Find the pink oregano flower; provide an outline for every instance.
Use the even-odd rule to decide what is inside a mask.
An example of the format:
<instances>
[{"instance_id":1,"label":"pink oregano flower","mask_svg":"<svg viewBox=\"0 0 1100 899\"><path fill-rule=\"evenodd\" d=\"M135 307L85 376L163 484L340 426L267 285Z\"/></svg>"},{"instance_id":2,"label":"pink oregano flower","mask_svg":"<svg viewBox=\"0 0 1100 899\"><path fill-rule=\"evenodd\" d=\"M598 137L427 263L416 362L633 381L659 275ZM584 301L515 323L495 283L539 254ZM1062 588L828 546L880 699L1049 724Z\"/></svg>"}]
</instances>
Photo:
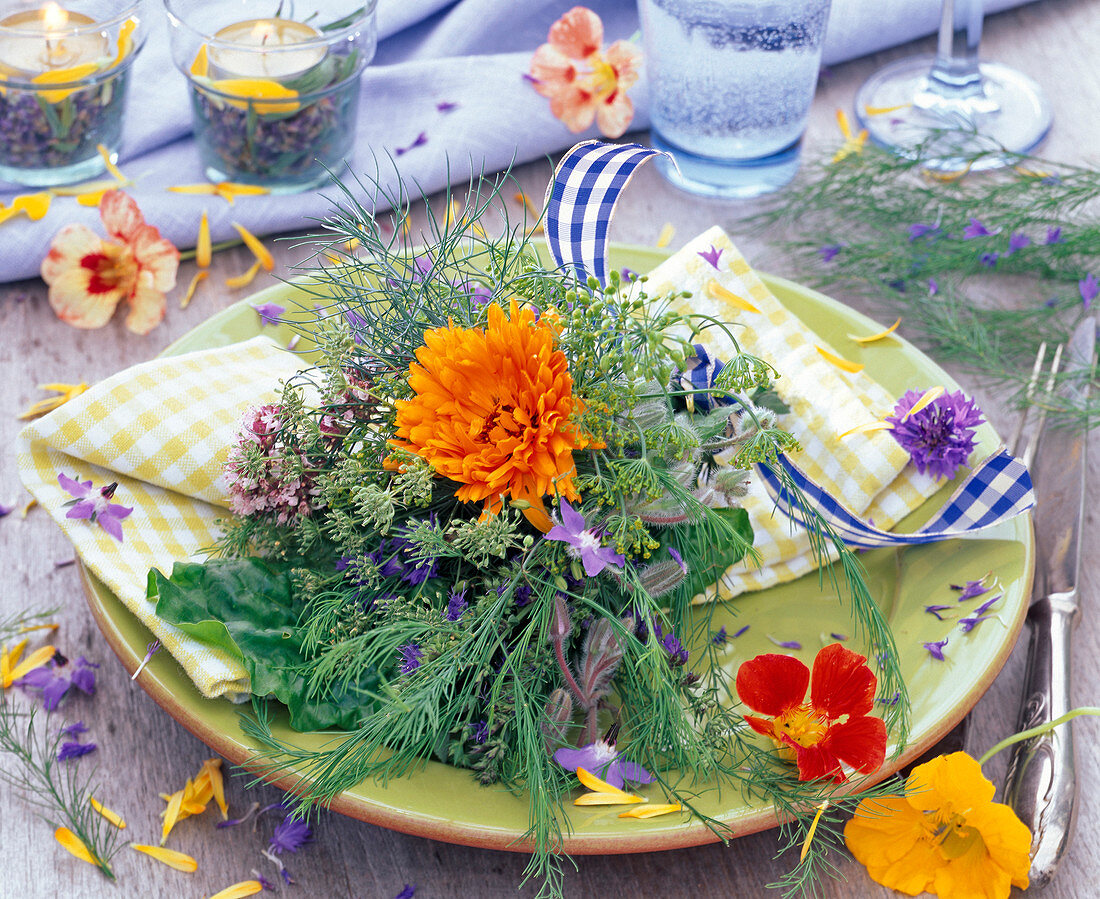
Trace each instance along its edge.
<instances>
[{"instance_id":1,"label":"pink oregano flower","mask_svg":"<svg viewBox=\"0 0 1100 899\"><path fill-rule=\"evenodd\" d=\"M113 190L104 194L99 206L101 218L110 239L103 239L82 224L67 224L56 235L40 269L42 278L49 286L49 302L60 319L75 327L89 329L102 327L108 322L121 301L130 304L125 326L135 333L146 334L163 319L166 307L166 292L175 287L180 252L155 227L148 225L134 200L121 191Z\"/></svg>"}]
</instances>

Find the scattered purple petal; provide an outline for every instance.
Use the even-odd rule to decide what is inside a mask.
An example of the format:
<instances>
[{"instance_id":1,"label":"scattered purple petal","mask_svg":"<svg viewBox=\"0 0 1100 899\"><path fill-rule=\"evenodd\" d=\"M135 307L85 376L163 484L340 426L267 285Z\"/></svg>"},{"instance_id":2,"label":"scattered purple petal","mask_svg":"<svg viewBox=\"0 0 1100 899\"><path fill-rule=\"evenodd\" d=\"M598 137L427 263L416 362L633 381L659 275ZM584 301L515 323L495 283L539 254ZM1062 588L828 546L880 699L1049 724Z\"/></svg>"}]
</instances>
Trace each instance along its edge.
<instances>
[{"instance_id":1,"label":"scattered purple petal","mask_svg":"<svg viewBox=\"0 0 1100 899\"><path fill-rule=\"evenodd\" d=\"M999 254L996 252L989 252L981 255L979 259L981 264L991 268L995 267L999 258Z\"/></svg>"},{"instance_id":2,"label":"scattered purple petal","mask_svg":"<svg viewBox=\"0 0 1100 899\"><path fill-rule=\"evenodd\" d=\"M1083 307L1087 310L1091 308L1092 302L1100 292L1100 284L1095 276L1090 273L1083 279L1078 282L1079 291L1082 301Z\"/></svg>"},{"instance_id":3,"label":"scattered purple petal","mask_svg":"<svg viewBox=\"0 0 1100 899\"><path fill-rule=\"evenodd\" d=\"M1047 308L1054 308L1058 303L1057 297L1052 297L1043 304Z\"/></svg>"},{"instance_id":4,"label":"scattered purple petal","mask_svg":"<svg viewBox=\"0 0 1100 899\"><path fill-rule=\"evenodd\" d=\"M251 872L255 880L260 883L262 890L267 891L276 891L276 886L265 878L259 872L252 868Z\"/></svg>"},{"instance_id":5,"label":"scattered purple petal","mask_svg":"<svg viewBox=\"0 0 1100 899\"><path fill-rule=\"evenodd\" d=\"M987 236L992 236L999 233L1000 229L989 230L981 221L975 218L971 217L968 225L964 228L963 235L963 239L970 239Z\"/></svg>"},{"instance_id":6,"label":"scattered purple petal","mask_svg":"<svg viewBox=\"0 0 1100 899\"><path fill-rule=\"evenodd\" d=\"M944 620L940 613L951 609L955 607L947 605L927 605L925 608L925 612L933 615L939 620Z\"/></svg>"},{"instance_id":7,"label":"scattered purple petal","mask_svg":"<svg viewBox=\"0 0 1100 899\"><path fill-rule=\"evenodd\" d=\"M1008 256L1018 251L1027 247L1031 244L1030 238L1021 232L1015 232L1009 237L1008 247L1004 255Z\"/></svg>"},{"instance_id":8,"label":"scattered purple petal","mask_svg":"<svg viewBox=\"0 0 1100 899\"><path fill-rule=\"evenodd\" d=\"M717 248L712 244L708 250L699 252L698 255L711 265L715 270L719 270L718 262L722 254L723 250Z\"/></svg>"},{"instance_id":9,"label":"scattered purple petal","mask_svg":"<svg viewBox=\"0 0 1100 899\"><path fill-rule=\"evenodd\" d=\"M65 736L76 737L88 731L88 729L82 721L77 721L59 730L59 734Z\"/></svg>"},{"instance_id":10,"label":"scattered purple petal","mask_svg":"<svg viewBox=\"0 0 1100 899\"><path fill-rule=\"evenodd\" d=\"M896 691L892 697L888 699L882 698L876 698L875 702L882 705L891 707L897 705L901 697L900 691Z\"/></svg>"},{"instance_id":11,"label":"scattered purple petal","mask_svg":"<svg viewBox=\"0 0 1100 899\"><path fill-rule=\"evenodd\" d=\"M840 244L823 245L818 250L823 262L831 262L840 252L844 247Z\"/></svg>"},{"instance_id":12,"label":"scattered purple petal","mask_svg":"<svg viewBox=\"0 0 1100 899\"><path fill-rule=\"evenodd\" d=\"M436 104L436 110L442 113L447 113L459 108L461 104L457 102L447 101L441 101Z\"/></svg>"},{"instance_id":13,"label":"scattered purple petal","mask_svg":"<svg viewBox=\"0 0 1100 899\"><path fill-rule=\"evenodd\" d=\"M140 675L154 655L159 650L161 645L159 639L156 639L147 645L147 651L142 661L130 679L133 681Z\"/></svg>"},{"instance_id":14,"label":"scattered purple petal","mask_svg":"<svg viewBox=\"0 0 1100 899\"><path fill-rule=\"evenodd\" d=\"M277 855L286 852L295 853L314 838L312 829L306 821L287 817L276 826L270 840L269 850Z\"/></svg>"},{"instance_id":15,"label":"scattered purple petal","mask_svg":"<svg viewBox=\"0 0 1100 899\"><path fill-rule=\"evenodd\" d=\"M621 269L621 276L623 281L629 281L637 277L637 273L630 269L625 267Z\"/></svg>"},{"instance_id":16,"label":"scattered purple petal","mask_svg":"<svg viewBox=\"0 0 1100 899\"><path fill-rule=\"evenodd\" d=\"M724 646L728 641L728 635L725 626L721 626L719 630L712 635L711 640L712 643L717 646Z\"/></svg>"},{"instance_id":17,"label":"scattered purple petal","mask_svg":"<svg viewBox=\"0 0 1100 899\"><path fill-rule=\"evenodd\" d=\"M420 132L410 145L404 147L396 148L394 152L394 156L400 156L413 149L422 146L427 143L428 139L426 132Z\"/></svg>"},{"instance_id":18,"label":"scattered purple petal","mask_svg":"<svg viewBox=\"0 0 1100 899\"><path fill-rule=\"evenodd\" d=\"M988 592L990 588L985 586L985 577L981 579L969 581L962 585L951 584L950 589L961 591L957 601L962 602L976 597Z\"/></svg>"},{"instance_id":19,"label":"scattered purple petal","mask_svg":"<svg viewBox=\"0 0 1100 899\"><path fill-rule=\"evenodd\" d=\"M934 234L939 231L938 226L919 223L914 223L908 226L909 241L912 242L917 240L930 234Z\"/></svg>"},{"instance_id":20,"label":"scattered purple petal","mask_svg":"<svg viewBox=\"0 0 1100 899\"><path fill-rule=\"evenodd\" d=\"M735 639L739 637L748 631L751 625L745 625L738 630L733 634L731 639Z\"/></svg>"},{"instance_id":21,"label":"scattered purple petal","mask_svg":"<svg viewBox=\"0 0 1100 899\"><path fill-rule=\"evenodd\" d=\"M274 325L280 324L280 316L286 311L285 307L275 303L268 302L263 304L257 305L253 304L252 307L258 314L261 322L261 326Z\"/></svg>"},{"instance_id":22,"label":"scattered purple petal","mask_svg":"<svg viewBox=\"0 0 1100 899\"><path fill-rule=\"evenodd\" d=\"M928 290L929 296L934 296L938 294L939 288L937 280L931 277L928 282Z\"/></svg>"},{"instance_id":23,"label":"scattered purple petal","mask_svg":"<svg viewBox=\"0 0 1100 899\"><path fill-rule=\"evenodd\" d=\"M4 505L0 503L0 518L5 517L17 508L15 505L9 506Z\"/></svg>"},{"instance_id":24,"label":"scattered purple petal","mask_svg":"<svg viewBox=\"0 0 1100 899\"><path fill-rule=\"evenodd\" d=\"M1059 226L1055 227L1048 227L1047 234L1044 243L1046 245L1050 245L1064 243L1065 239L1062 235L1062 228Z\"/></svg>"},{"instance_id":25,"label":"scattered purple petal","mask_svg":"<svg viewBox=\"0 0 1100 899\"><path fill-rule=\"evenodd\" d=\"M522 74L522 78L526 81L532 84L541 84L541 81L530 74L526 72Z\"/></svg>"},{"instance_id":26,"label":"scattered purple petal","mask_svg":"<svg viewBox=\"0 0 1100 899\"><path fill-rule=\"evenodd\" d=\"M89 695L95 694L95 676L94 669L100 666L89 662L82 656L70 664L61 657L55 656L48 664L32 670L14 683L21 688L40 690L45 711L53 711L57 709L63 697L74 687Z\"/></svg>"},{"instance_id":27,"label":"scattered purple petal","mask_svg":"<svg viewBox=\"0 0 1100 899\"><path fill-rule=\"evenodd\" d=\"M393 899L414 899L416 889L416 885L405 884L403 888Z\"/></svg>"},{"instance_id":28,"label":"scattered purple petal","mask_svg":"<svg viewBox=\"0 0 1100 899\"><path fill-rule=\"evenodd\" d=\"M926 642L922 644L932 657L940 661L945 661L943 650L949 641L946 637L944 640L936 642Z\"/></svg>"},{"instance_id":29,"label":"scattered purple petal","mask_svg":"<svg viewBox=\"0 0 1100 899\"><path fill-rule=\"evenodd\" d=\"M778 639L770 634L767 634L767 639L777 646L781 648L796 650L802 650L802 645L800 642L791 640L789 641L782 641Z\"/></svg>"},{"instance_id":30,"label":"scattered purple petal","mask_svg":"<svg viewBox=\"0 0 1100 899\"><path fill-rule=\"evenodd\" d=\"M994 604L1003 598L1003 594L998 594L983 603L974 610L974 615L983 615L987 613L992 606Z\"/></svg>"},{"instance_id":31,"label":"scattered purple petal","mask_svg":"<svg viewBox=\"0 0 1100 899\"><path fill-rule=\"evenodd\" d=\"M960 391L944 394L916 413L909 416L909 411L923 395L921 391L909 390L900 398L891 416L887 416L885 420L892 425L891 434L901 447L908 452L919 473L929 472L934 478L950 479L965 465L975 445L975 430L984 420L977 406Z\"/></svg>"},{"instance_id":32,"label":"scattered purple petal","mask_svg":"<svg viewBox=\"0 0 1100 899\"><path fill-rule=\"evenodd\" d=\"M82 743L71 741L64 741L61 746L57 756L57 761L66 761L72 759L78 758L96 751L97 747L96 743Z\"/></svg>"},{"instance_id":33,"label":"scattered purple petal","mask_svg":"<svg viewBox=\"0 0 1100 899\"><path fill-rule=\"evenodd\" d=\"M843 642L849 639L848 635L840 633L832 632L829 635L832 639Z\"/></svg>"},{"instance_id":34,"label":"scattered purple petal","mask_svg":"<svg viewBox=\"0 0 1100 899\"><path fill-rule=\"evenodd\" d=\"M422 658L424 653L420 646L416 643L410 642L399 647L399 651L401 656L401 663L400 670L402 674L409 674L420 667Z\"/></svg>"}]
</instances>

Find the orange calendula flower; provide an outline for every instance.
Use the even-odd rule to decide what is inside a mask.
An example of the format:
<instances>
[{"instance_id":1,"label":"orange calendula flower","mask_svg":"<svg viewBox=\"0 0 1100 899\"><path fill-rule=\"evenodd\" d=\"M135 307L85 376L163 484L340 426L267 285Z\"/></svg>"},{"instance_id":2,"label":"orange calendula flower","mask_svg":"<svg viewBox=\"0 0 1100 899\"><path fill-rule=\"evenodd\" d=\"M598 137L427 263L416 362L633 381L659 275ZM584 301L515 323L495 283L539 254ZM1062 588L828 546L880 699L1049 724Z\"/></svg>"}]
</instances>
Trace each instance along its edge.
<instances>
[{"instance_id":1,"label":"orange calendula flower","mask_svg":"<svg viewBox=\"0 0 1100 899\"><path fill-rule=\"evenodd\" d=\"M589 127L595 119L604 136L615 138L624 134L633 118L633 104L625 93L637 80L641 53L632 43L620 39L602 51L603 25L599 16L587 8L576 6L552 25L548 35L548 42L539 47L532 58L530 75L537 93L550 99L551 112L571 131L577 133Z\"/></svg>"},{"instance_id":2,"label":"orange calendula flower","mask_svg":"<svg viewBox=\"0 0 1100 899\"><path fill-rule=\"evenodd\" d=\"M995 787L982 773L979 763L962 751L934 759L914 769L907 780L905 795L863 799L845 829L846 844L856 859L866 866L872 879L888 887L912 895L930 891L943 899L1008 898L1012 886L1027 889L1031 834L1009 806L993 802Z\"/></svg>"},{"instance_id":3,"label":"orange calendula flower","mask_svg":"<svg viewBox=\"0 0 1100 899\"><path fill-rule=\"evenodd\" d=\"M455 495L462 501L483 502L488 511L497 512L507 497L541 509L543 497L556 494L571 500L580 499L574 485L573 451L590 445L588 439L579 433L572 416L580 405L573 395L566 357L555 345L555 335L545 316L536 322L534 312L511 301L509 316L495 303L488 307L487 329L450 327L431 329L409 370L408 382L416 396L397 405L395 445L423 457L439 475L460 483Z\"/></svg>"},{"instance_id":4,"label":"orange calendula flower","mask_svg":"<svg viewBox=\"0 0 1100 899\"><path fill-rule=\"evenodd\" d=\"M69 224L58 232L41 267L41 275L49 286L49 302L60 319L78 328L99 328L109 321L119 303L125 301L131 307L125 325L135 333L146 334L162 320L165 312L167 291L174 288L180 253L155 227L148 225L134 200L124 193L113 189L104 195L99 207L102 220L111 239L104 240L82 224Z\"/></svg>"}]
</instances>

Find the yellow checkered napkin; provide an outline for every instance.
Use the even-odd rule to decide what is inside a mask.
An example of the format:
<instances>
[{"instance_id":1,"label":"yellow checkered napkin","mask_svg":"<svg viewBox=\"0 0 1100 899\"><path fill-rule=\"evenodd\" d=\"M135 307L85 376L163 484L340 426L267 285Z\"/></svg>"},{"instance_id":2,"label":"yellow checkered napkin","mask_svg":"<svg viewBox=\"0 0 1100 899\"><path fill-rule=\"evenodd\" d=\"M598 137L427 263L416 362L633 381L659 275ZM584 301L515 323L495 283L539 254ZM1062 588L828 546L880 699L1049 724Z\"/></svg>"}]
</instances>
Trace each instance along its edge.
<instances>
[{"instance_id":1,"label":"yellow checkered napkin","mask_svg":"<svg viewBox=\"0 0 1100 899\"><path fill-rule=\"evenodd\" d=\"M732 330L740 347L772 364L783 376L775 382L775 391L791 410L780 422L803 446L792 458L812 478L856 513L889 529L935 491L935 482L908 464L909 456L886 431L855 434L840 440L836 437L854 426L883 417L893 409L897 400L864 372L849 374L824 359L814 346L844 356L822 340L777 300L759 279L720 227L701 234L650 274L646 289L651 297L674 291L691 291L692 297L673 302L678 312L710 316L734 324ZM717 588L722 598L792 580L814 569L815 563L805 531L793 529L783 515L773 515L773 503L757 479L744 503L756 531L755 545L761 564L742 563L729 569ZM729 335L717 327L706 330L699 340L713 357L728 361L736 352ZM713 247L721 250L717 270L699 254ZM723 289L758 311L752 312L723 296Z\"/></svg>"},{"instance_id":2,"label":"yellow checkered napkin","mask_svg":"<svg viewBox=\"0 0 1100 899\"><path fill-rule=\"evenodd\" d=\"M199 642L154 615L154 604L145 599L147 573L152 566L168 574L176 561L202 561L200 550L213 544L218 534L215 520L226 517L229 500L221 478L225 458L249 407L275 401L277 386L302 368L298 359L265 337L230 346L153 360L118 373L24 429L17 438L17 463L25 486L72 541L82 562L143 622L180 663L204 696L246 697L249 685L247 674L236 660ZM59 473L100 487L118 481L114 501L135 511L123 521L124 540L121 544L92 522L65 518L71 497L57 482Z\"/></svg>"}]
</instances>

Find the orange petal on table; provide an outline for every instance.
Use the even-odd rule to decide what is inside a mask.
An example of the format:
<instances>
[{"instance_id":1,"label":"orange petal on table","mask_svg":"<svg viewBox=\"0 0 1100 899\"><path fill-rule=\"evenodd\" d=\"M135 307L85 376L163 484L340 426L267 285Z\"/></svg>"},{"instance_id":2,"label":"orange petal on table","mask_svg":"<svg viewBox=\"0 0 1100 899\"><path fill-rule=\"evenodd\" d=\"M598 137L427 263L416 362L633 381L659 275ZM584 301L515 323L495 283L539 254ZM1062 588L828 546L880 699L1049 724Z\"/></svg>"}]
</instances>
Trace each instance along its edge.
<instances>
[{"instance_id":1,"label":"orange petal on table","mask_svg":"<svg viewBox=\"0 0 1100 899\"><path fill-rule=\"evenodd\" d=\"M266 271L272 271L275 263L273 257L260 240L243 226L233 221L233 226L237 231L245 244L261 264Z\"/></svg>"},{"instance_id":2,"label":"orange petal on table","mask_svg":"<svg viewBox=\"0 0 1100 899\"><path fill-rule=\"evenodd\" d=\"M160 843L163 847L172 829L180 818L181 808L184 796L184 791L180 790L170 795L167 801L169 803L163 813L164 818L162 826L162 835Z\"/></svg>"},{"instance_id":3,"label":"orange petal on table","mask_svg":"<svg viewBox=\"0 0 1100 899\"><path fill-rule=\"evenodd\" d=\"M598 806L642 803L647 801L639 796L623 792L617 793L594 792L584 794L573 801L575 806Z\"/></svg>"},{"instance_id":4,"label":"orange petal on table","mask_svg":"<svg viewBox=\"0 0 1100 899\"><path fill-rule=\"evenodd\" d=\"M246 272L238 276L227 278L225 283L228 287L236 289L247 286L252 282L260 271L261 263L257 260Z\"/></svg>"},{"instance_id":5,"label":"orange petal on table","mask_svg":"<svg viewBox=\"0 0 1100 899\"><path fill-rule=\"evenodd\" d=\"M224 95L242 98L238 100L229 99L225 101L230 105L246 110L251 104L257 114L296 112L301 106L296 100L298 92L274 80L254 78L232 78L215 80L209 83L212 89Z\"/></svg>"},{"instance_id":6,"label":"orange petal on table","mask_svg":"<svg viewBox=\"0 0 1100 899\"><path fill-rule=\"evenodd\" d=\"M104 162L107 170L116 180L120 182L129 183L129 180L120 170L112 159L110 151L102 144L97 144L97 150Z\"/></svg>"},{"instance_id":7,"label":"orange petal on table","mask_svg":"<svg viewBox=\"0 0 1100 899\"><path fill-rule=\"evenodd\" d=\"M824 800L819 806L814 818L804 840L800 855L799 863L803 862L808 852L822 816L830 805L829 800Z\"/></svg>"},{"instance_id":8,"label":"orange petal on table","mask_svg":"<svg viewBox=\"0 0 1100 899\"><path fill-rule=\"evenodd\" d=\"M17 196L13 201L12 206L15 210L23 212L33 221L41 220L48 212L52 203L53 195L48 191Z\"/></svg>"},{"instance_id":9,"label":"orange petal on table","mask_svg":"<svg viewBox=\"0 0 1100 899\"><path fill-rule=\"evenodd\" d=\"M711 298L723 300L733 305L737 308L753 313L758 313L761 311L751 303L726 288L715 280L711 278L706 285L706 292Z\"/></svg>"},{"instance_id":10,"label":"orange petal on table","mask_svg":"<svg viewBox=\"0 0 1100 899\"><path fill-rule=\"evenodd\" d=\"M664 248L669 245L675 234L675 229L672 224L666 222L662 228L656 242L656 248Z\"/></svg>"},{"instance_id":11,"label":"orange petal on table","mask_svg":"<svg viewBox=\"0 0 1100 899\"><path fill-rule=\"evenodd\" d=\"M857 433L868 433L883 430L893 430L893 425L883 420L876 421L856 426L842 433L837 435L837 439L840 440Z\"/></svg>"},{"instance_id":12,"label":"orange petal on table","mask_svg":"<svg viewBox=\"0 0 1100 899\"><path fill-rule=\"evenodd\" d=\"M209 277L209 271L204 269L195 273L184 295L180 301L180 309L187 308L193 298L199 283Z\"/></svg>"},{"instance_id":13,"label":"orange petal on table","mask_svg":"<svg viewBox=\"0 0 1100 899\"><path fill-rule=\"evenodd\" d=\"M82 206L92 208L98 208L103 198L106 193L117 188L117 183L109 187L99 189L82 193L76 196L77 203Z\"/></svg>"},{"instance_id":14,"label":"orange petal on table","mask_svg":"<svg viewBox=\"0 0 1100 899\"><path fill-rule=\"evenodd\" d=\"M819 354L834 366L846 372L854 374L863 370L865 366L859 363L855 363L845 359L822 348L821 346L815 345L815 348Z\"/></svg>"},{"instance_id":15,"label":"orange petal on table","mask_svg":"<svg viewBox=\"0 0 1100 899\"><path fill-rule=\"evenodd\" d=\"M900 317L890 327L880 332L867 336L862 337L851 334L847 335L850 339L862 345L874 342L884 338L888 336L898 328L902 319Z\"/></svg>"},{"instance_id":16,"label":"orange petal on table","mask_svg":"<svg viewBox=\"0 0 1100 899\"><path fill-rule=\"evenodd\" d=\"M682 807L680 803L670 803L668 804L649 804L635 808L619 813L618 818L624 818L647 819L672 813L681 811Z\"/></svg>"},{"instance_id":17,"label":"orange petal on table","mask_svg":"<svg viewBox=\"0 0 1100 899\"><path fill-rule=\"evenodd\" d=\"M837 108L835 114L837 123L843 137L847 140L851 140L853 136L848 117L845 111L841 108Z\"/></svg>"},{"instance_id":18,"label":"orange petal on table","mask_svg":"<svg viewBox=\"0 0 1100 899\"><path fill-rule=\"evenodd\" d=\"M111 189L117 189L119 185L118 179L99 179L87 182L50 188L50 193L59 197L79 197L84 194L101 193Z\"/></svg>"},{"instance_id":19,"label":"orange petal on table","mask_svg":"<svg viewBox=\"0 0 1100 899\"><path fill-rule=\"evenodd\" d=\"M582 785L595 792L610 794L620 794L624 796L632 795L623 790L597 777L582 767L576 768L576 774Z\"/></svg>"},{"instance_id":20,"label":"orange petal on table","mask_svg":"<svg viewBox=\"0 0 1100 899\"><path fill-rule=\"evenodd\" d=\"M235 196L256 196L269 194L270 190L263 186L223 181L216 184L214 193L226 200L229 205L234 205Z\"/></svg>"},{"instance_id":21,"label":"orange petal on table","mask_svg":"<svg viewBox=\"0 0 1100 899\"><path fill-rule=\"evenodd\" d=\"M906 413L901 420L903 423L913 415L921 411L945 393L947 389L943 386L936 386L928 389Z\"/></svg>"},{"instance_id":22,"label":"orange petal on table","mask_svg":"<svg viewBox=\"0 0 1100 899\"><path fill-rule=\"evenodd\" d=\"M224 819L228 819L227 806L224 794L224 783L221 769L222 761L219 757L204 761L200 776L205 772L209 783L213 798L222 813Z\"/></svg>"},{"instance_id":23,"label":"orange petal on table","mask_svg":"<svg viewBox=\"0 0 1100 899\"><path fill-rule=\"evenodd\" d=\"M20 634L27 633L39 630L50 630L55 631L59 629L60 625L56 623L46 623L44 624L21 626L18 632Z\"/></svg>"},{"instance_id":24,"label":"orange petal on table","mask_svg":"<svg viewBox=\"0 0 1100 899\"><path fill-rule=\"evenodd\" d=\"M84 842L71 831L63 827L58 827L54 833L55 838L59 844L75 857L90 864L97 865L98 863L89 850Z\"/></svg>"},{"instance_id":25,"label":"orange petal on table","mask_svg":"<svg viewBox=\"0 0 1100 899\"><path fill-rule=\"evenodd\" d=\"M93 797L89 797L89 803L99 814L112 824L120 829L126 829L126 823L120 815L112 810L104 806L97 800Z\"/></svg>"},{"instance_id":26,"label":"orange petal on table","mask_svg":"<svg viewBox=\"0 0 1100 899\"><path fill-rule=\"evenodd\" d=\"M202 183L179 185L172 185L166 188L167 191L176 193L200 195L216 195L218 190L217 185L206 182Z\"/></svg>"},{"instance_id":27,"label":"orange petal on table","mask_svg":"<svg viewBox=\"0 0 1100 899\"><path fill-rule=\"evenodd\" d=\"M241 899L248 896L255 895L263 890L263 886L258 880L248 880L232 885L222 890L210 897L210 899Z\"/></svg>"},{"instance_id":28,"label":"orange petal on table","mask_svg":"<svg viewBox=\"0 0 1100 899\"><path fill-rule=\"evenodd\" d=\"M202 268L209 268L212 258L212 246L207 211L203 210L201 217L196 245L196 262Z\"/></svg>"},{"instance_id":29,"label":"orange petal on table","mask_svg":"<svg viewBox=\"0 0 1100 899\"><path fill-rule=\"evenodd\" d=\"M197 870L197 861L192 857L183 853L157 846L131 843L130 847L151 857L174 869L190 873Z\"/></svg>"}]
</instances>

